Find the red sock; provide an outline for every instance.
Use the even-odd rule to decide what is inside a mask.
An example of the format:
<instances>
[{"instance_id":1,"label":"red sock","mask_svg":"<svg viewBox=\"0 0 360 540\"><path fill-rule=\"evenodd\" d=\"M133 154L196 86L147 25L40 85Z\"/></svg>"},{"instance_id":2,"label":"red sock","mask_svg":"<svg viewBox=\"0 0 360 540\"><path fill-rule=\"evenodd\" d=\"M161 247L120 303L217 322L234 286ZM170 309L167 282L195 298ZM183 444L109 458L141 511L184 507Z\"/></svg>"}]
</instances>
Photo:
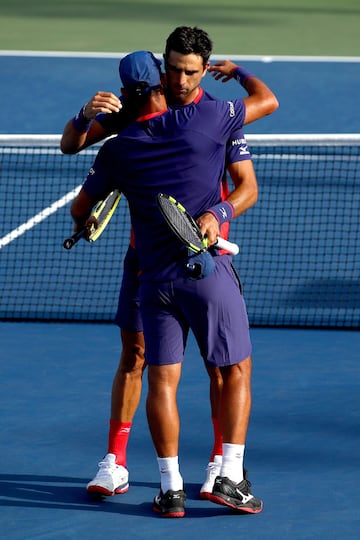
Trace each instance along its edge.
<instances>
[{"instance_id":1,"label":"red sock","mask_svg":"<svg viewBox=\"0 0 360 540\"><path fill-rule=\"evenodd\" d=\"M132 424L131 422L123 422L115 420L110 420L110 426L108 442L108 453L113 453L116 457L116 464L126 467L126 450L131 428Z\"/></svg>"},{"instance_id":2,"label":"red sock","mask_svg":"<svg viewBox=\"0 0 360 540\"><path fill-rule=\"evenodd\" d=\"M210 458L211 463L214 459L215 455L222 455L222 447L223 439L222 434L220 428L218 419L214 417L212 417L213 430L214 434L214 442L213 447Z\"/></svg>"}]
</instances>

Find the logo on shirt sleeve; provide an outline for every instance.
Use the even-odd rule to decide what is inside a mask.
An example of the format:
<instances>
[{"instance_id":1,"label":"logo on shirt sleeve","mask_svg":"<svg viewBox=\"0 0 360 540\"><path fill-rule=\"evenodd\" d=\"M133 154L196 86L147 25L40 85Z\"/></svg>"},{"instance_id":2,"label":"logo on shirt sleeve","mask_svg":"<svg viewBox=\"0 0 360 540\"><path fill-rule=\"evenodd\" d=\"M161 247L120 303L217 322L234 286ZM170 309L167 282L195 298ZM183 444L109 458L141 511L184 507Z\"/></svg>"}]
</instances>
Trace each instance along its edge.
<instances>
[{"instance_id":1,"label":"logo on shirt sleeve","mask_svg":"<svg viewBox=\"0 0 360 540\"><path fill-rule=\"evenodd\" d=\"M248 148L247 142L245 138L241 138L237 139L233 139L231 142L231 144L234 148L234 146L238 146L239 151L240 155L250 155L250 152Z\"/></svg>"},{"instance_id":2,"label":"logo on shirt sleeve","mask_svg":"<svg viewBox=\"0 0 360 540\"><path fill-rule=\"evenodd\" d=\"M229 104L229 115L230 117L234 117L235 115L235 110L234 105L232 101L228 101L227 103Z\"/></svg>"}]
</instances>

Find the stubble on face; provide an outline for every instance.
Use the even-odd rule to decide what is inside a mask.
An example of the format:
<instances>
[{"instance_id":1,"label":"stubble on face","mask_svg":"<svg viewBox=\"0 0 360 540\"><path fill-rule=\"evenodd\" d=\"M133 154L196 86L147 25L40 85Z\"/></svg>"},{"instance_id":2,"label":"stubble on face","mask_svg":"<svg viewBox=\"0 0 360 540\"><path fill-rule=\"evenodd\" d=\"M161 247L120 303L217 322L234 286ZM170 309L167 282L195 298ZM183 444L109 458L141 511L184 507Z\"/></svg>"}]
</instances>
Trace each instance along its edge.
<instances>
[{"instance_id":1,"label":"stubble on face","mask_svg":"<svg viewBox=\"0 0 360 540\"><path fill-rule=\"evenodd\" d=\"M188 55L184 55L175 51L170 51L169 55L165 63L165 67L166 71L168 96L170 103L187 105L192 102L198 94L201 82L207 71L207 66L204 67L202 57L192 53Z\"/></svg>"}]
</instances>

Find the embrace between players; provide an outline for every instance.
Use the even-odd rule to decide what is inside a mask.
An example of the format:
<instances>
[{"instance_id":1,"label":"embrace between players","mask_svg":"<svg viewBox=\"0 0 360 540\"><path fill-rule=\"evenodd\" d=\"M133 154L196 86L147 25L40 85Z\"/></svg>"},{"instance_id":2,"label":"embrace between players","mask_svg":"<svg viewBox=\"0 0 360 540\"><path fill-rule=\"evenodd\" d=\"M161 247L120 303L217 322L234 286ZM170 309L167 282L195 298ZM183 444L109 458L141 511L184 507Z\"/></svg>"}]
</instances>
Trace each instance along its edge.
<instances>
[{"instance_id":1,"label":"embrace between players","mask_svg":"<svg viewBox=\"0 0 360 540\"><path fill-rule=\"evenodd\" d=\"M196 219L203 234L214 244L218 236L228 237L229 222L251 207L257 201L257 181L243 131L243 126L275 111L279 105L272 91L258 78L226 59L209 66L212 43L207 33L196 27L178 27L168 36L164 55L165 77L161 74L160 63L149 51L138 51L123 58L119 66L123 98L108 92L98 92L65 127L60 148L65 153L75 153L111 134L120 134L104 143L80 192L72 204L71 213L77 229L84 225L94 205L116 187L126 196L130 209L132 236L126 257L115 322L120 327L122 343L121 359L113 381L108 447L95 478L86 485L88 492L110 495L126 492L129 486L129 475L126 465L126 449L134 415L140 400L143 371L148 367L147 417L160 471L160 490L153 503L154 510L166 517L181 517L185 515L186 492L178 461L179 421L176 398L184 351L189 330L193 332L210 378L210 398L214 440L205 480L199 496L242 512L259 513L263 502L252 494L243 464L246 437L251 407L251 345L246 308L239 279L233 267L230 254L210 249L215 263L213 272L205 278L196 279L186 274L187 248L180 249L157 208L156 197L160 191L178 199ZM234 77L247 92L247 97L229 102L220 101L206 93L199 84L208 71L223 83ZM232 178L234 189L230 193L227 185L225 167Z\"/></svg>"}]
</instances>

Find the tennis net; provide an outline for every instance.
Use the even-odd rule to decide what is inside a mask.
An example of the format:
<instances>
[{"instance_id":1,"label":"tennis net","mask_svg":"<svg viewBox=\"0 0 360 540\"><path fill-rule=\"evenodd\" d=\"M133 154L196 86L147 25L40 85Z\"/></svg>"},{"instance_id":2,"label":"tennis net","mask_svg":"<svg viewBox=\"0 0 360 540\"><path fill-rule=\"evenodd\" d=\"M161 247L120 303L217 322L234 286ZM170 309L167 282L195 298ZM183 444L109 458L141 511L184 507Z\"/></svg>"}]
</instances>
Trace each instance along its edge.
<instances>
[{"instance_id":1,"label":"tennis net","mask_svg":"<svg viewBox=\"0 0 360 540\"><path fill-rule=\"evenodd\" d=\"M360 252L359 248L360 200L360 135L316 135L247 135L248 143L251 150L259 185L259 200L253 208L232 222L230 239L240 245L240 254L234 258L234 264L242 280L251 326L277 326L360 327ZM71 252L62 248L63 239L73 232L69 207L100 147L94 146L74 156L64 156L59 149L60 136L5 136L0 136L0 206L2 218L0 226L0 320L72 321L111 322L115 313L122 274L122 266L130 235L130 226L126 201L122 199L111 223L97 243L80 242Z\"/></svg>"}]
</instances>

